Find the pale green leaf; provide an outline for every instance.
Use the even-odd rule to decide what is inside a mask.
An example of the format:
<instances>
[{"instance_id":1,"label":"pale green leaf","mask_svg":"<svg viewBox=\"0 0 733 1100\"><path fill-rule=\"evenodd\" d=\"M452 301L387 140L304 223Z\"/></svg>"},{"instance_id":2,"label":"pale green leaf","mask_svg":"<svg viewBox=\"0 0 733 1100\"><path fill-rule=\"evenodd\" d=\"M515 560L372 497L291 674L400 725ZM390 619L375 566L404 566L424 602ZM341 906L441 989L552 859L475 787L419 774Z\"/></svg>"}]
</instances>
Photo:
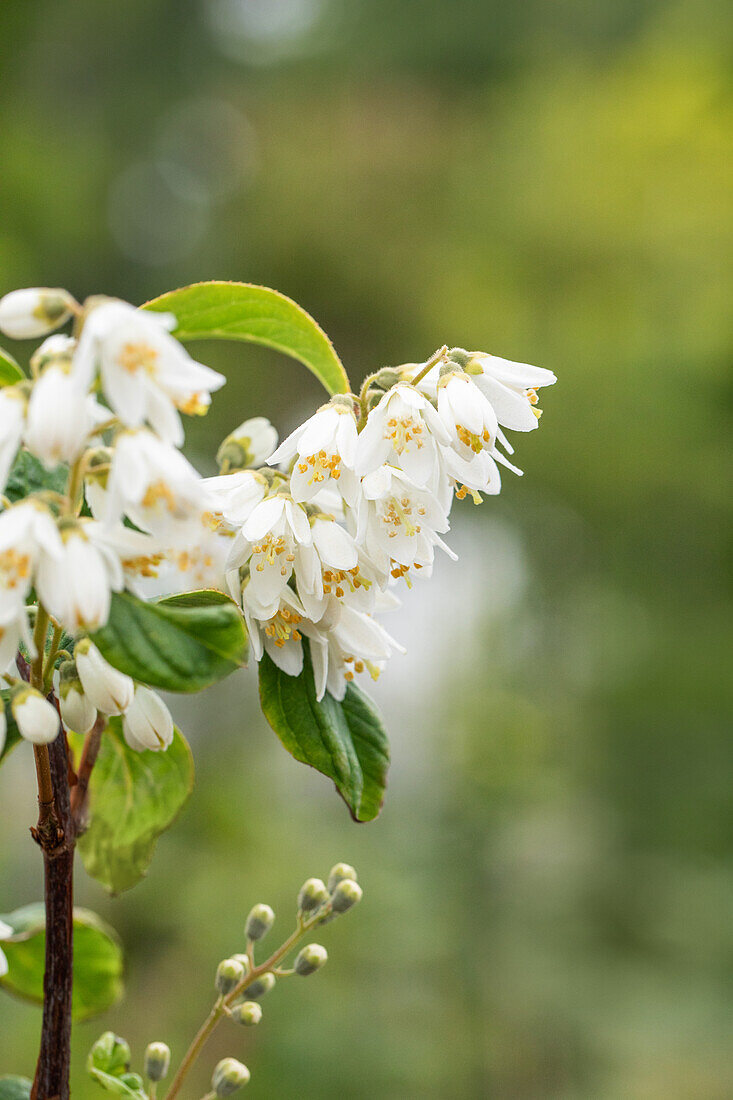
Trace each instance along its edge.
<instances>
[{"instance_id":1,"label":"pale green leaf","mask_svg":"<svg viewBox=\"0 0 733 1100\"><path fill-rule=\"evenodd\" d=\"M0 1079L0 1100L29 1100L32 1086L32 1082L28 1078L17 1076L2 1076Z\"/></svg>"},{"instance_id":2,"label":"pale green leaf","mask_svg":"<svg viewBox=\"0 0 733 1100\"><path fill-rule=\"evenodd\" d=\"M116 933L95 914L85 909L74 908L73 1006L75 1020L83 1020L106 1010L118 1000L122 993L122 951ZM8 972L0 981L0 986L23 999L39 1003L43 1002L43 979L45 960L45 913L42 903L34 903L0 918L13 929L14 935L1 945L8 962Z\"/></svg>"},{"instance_id":3,"label":"pale green leaf","mask_svg":"<svg viewBox=\"0 0 733 1100\"><path fill-rule=\"evenodd\" d=\"M131 888L144 876L151 861L158 837L171 825L190 795L194 779L193 761L188 744L177 729L173 741L165 752L135 752L123 740L121 719L113 718L103 735L99 753L90 781L90 826L79 840L78 845L86 870L113 894Z\"/></svg>"},{"instance_id":4,"label":"pale green leaf","mask_svg":"<svg viewBox=\"0 0 733 1100\"><path fill-rule=\"evenodd\" d=\"M180 340L213 339L241 340L270 347L298 360L313 372L330 394L349 392L350 384L344 368L329 339L313 318L290 298L270 288L238 282L211 281L194 284L165 294L147 303L143 308L175 314L177 327L173 334Z\"/></svg>"}]
</instances>

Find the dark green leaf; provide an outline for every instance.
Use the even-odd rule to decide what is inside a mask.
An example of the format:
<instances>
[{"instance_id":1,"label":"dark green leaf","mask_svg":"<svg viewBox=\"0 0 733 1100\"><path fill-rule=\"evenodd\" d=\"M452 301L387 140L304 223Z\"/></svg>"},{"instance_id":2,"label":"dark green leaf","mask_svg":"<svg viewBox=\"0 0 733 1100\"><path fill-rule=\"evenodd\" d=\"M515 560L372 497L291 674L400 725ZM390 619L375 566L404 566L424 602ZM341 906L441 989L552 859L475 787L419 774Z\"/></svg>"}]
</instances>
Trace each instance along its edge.
<instances>
[{"instance_id":1,"label":"dark green leaf","mask_svg":"<svg viewBox=\"0 0 733 1100\"><path fill-rule=\"evenodd\" d=\"M2 1076L0 1079L0 1100L29 1100L32 1084L30 1080L26 1078L18 1076Z\"/></svg>"},{"instance_id":2,"label":"dark green leaf","mask_svg":"<svg viewBox=\"0 0 733 1100\"><path fill-rule=\"evenodd\" d=\"M84 909L74 909L74 963L73 1012L75 1020L82 1020L104 1011L118 1000L122 992L122 952L116 933L94 913ZM2 943L2 949L8 961L8 972L0 981L0 986L26 1000L42 1004L45 943L45 913L42 903L35 903L0 918L14 930L14 936Z\"/></svg>"},{"instance_id":3,"label":"dark green leaf","mask_svg":"<svg viewBox=\"0 0 733 1100\"><path fill-rule=\"evenodd\" d=\"M14 384L25 379L25 375L13 357L4 349L0 348L0 387Z\"/></svg>"},{"instance_id":4,"label":"dark green leaf","mask_svg":"<svg viewBox=\"0 0 733 1100\"><path fill-rule=\"evenodd\" d=\"M246 283L214 281L195 284L165 294L147 303L144 308L173 313L177 320L176 337L182 341L217 338L246 341L271 347L300 361L317 376L329 393L349 392L350 386L346 373L328 337L309 314L288 297L269 288Z\"/></svg>"},{"instance_id":5,"label":"dark green leaf","mask_svg":"<svg viewBox=\"0 0 733 1100\"><path fill-rule=\"evenodd\" d=\"M148 603L127 592L113 594L109 621L92 638L106 659L115 667L142 682L158 688L179 692L195 692L218 681L246 663L248 652L248 638L242 615L234 602L222 593L208 590Z\"/></svg>"},{"instance_id":6,"label":"dark green leaf","mask_svg":"<svg viewBox=\"0 0 733 1100\"><path fill-rule=\"evenodd\" d=\"M356 821L370 821L378 815L383 801L389 760L388 740L380 715L372 701L355 685L349 684L344 701L339 703L327 692L321 702L317 701L308 643L304 641L304 669L297 678L284 674L265 653L259 665L260 700L265 716L287 750L297 759L313 767L333 780Z\"/></svg>"},{"instance_id":7,"label":"dark green leaf","mask_svg":"<svg viewBox=\"0 0 733 1100\"><path fill-rule=\"evenodd\" d=\"M20 450L10 473L4 493L14 503L26 497L29 493L41 490L50 490L61 493L65 490L68 473L68 468L62 464L49 472L40 461L26 450Z\"/></svg>"},{"instance_id":8,"label":"dark green leaf","mask_svg":"<svg viewBox=\"0 0 733 1100\"><path fill-rule=\"evenodd\" d=\"M136 752L129 748L123 737L121 720L114 717L103 735L99 754L90 781L90 825L79 841L79 849L87 872L113 893L119 893L135 885L145 874L152 858L157 839L173 822L190 795L194 779L193 761L188 744L177 729L169 749L163 752Z\"/></svg>"}]
</instances>

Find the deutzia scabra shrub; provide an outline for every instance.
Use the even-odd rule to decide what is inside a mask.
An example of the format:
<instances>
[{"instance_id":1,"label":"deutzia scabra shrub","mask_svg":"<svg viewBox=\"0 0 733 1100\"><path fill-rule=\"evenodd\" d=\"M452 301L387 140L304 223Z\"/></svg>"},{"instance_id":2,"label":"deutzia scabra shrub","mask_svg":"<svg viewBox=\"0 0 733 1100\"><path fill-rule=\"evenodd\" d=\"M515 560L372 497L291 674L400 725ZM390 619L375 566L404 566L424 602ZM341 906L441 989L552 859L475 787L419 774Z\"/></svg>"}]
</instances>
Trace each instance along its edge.
<instances>
[{"instance_id":1,"label":"deutzia scabra shrub","mask_svg":"<svg viewBox=\"0 0 733 1100\"><path fill-rule=\"evenodd\" d=\"M204 689L246 664L249 651L258 665L262 711L288 751L332 779L356 821L373 819L381 807L390 752L380 715L356 682L378 677L398 643L381 623L382 613L399 606L399 591L431 575L436 549L455 557L445 541L453 499L497 494L513 448L503 430L529 431L538 425L537 389L556 380L550 371L444 345L425 362L376 370L355 393L326 335L298 305L266 287L208 282L170 293L140 308L100 295L80 304L62 289L17 290L0 299L0 330L11 339L41 339L25 373L7 352L0 352L0 665L3 677L0 760L23 741L33 746L40 811L33 833L45 859L45 903L26 905L0 920L0 982L11 992L43 1003L41 1046L35 1079L0 1078L0 1097L68 1098L72 939L76 939L77 982L85 981L85 956L105 959L104 975L79 991L86 1015L105 1009L120 993L120 950L110 930L92 913L71 911L73 860L77 842L86 870L115 893L133 886L147 870L157 836L169 826L190 792L193 776L189 749L157 690L188 692ZM279 445L275 428L261 416L244 420L218 447L219 475L204 479L182 454L185 416L204 414L225 377L192 359L183 345L202 337L262 343L297 358L321 380L330 398ZM225 1017L249 1026L261 1019L259 999L280 976L313 974L327 959L324 947L304 946L288 969L281 965L302 935L350 908L362 895L352 868L339 863L326 883L311 878L300 891L295 930L265 962L255 962L255 945L270 929L274 915L267 905L256 906L247 920L245 950L218 965L215 1005L174 1075L167 1097L174 1097L212 1029ZM163 1041L148 1046L141 1077L131 1070L128 1044L108 1031L89 1054L89 1073L104 1089L139 1100L154 1096L171 1063ZM249 1080L249 1070L230 1057L214 1068L211 1096L227 1096ZM28 963L45 941L45 971Z\"/></svg>"}]
</instances>

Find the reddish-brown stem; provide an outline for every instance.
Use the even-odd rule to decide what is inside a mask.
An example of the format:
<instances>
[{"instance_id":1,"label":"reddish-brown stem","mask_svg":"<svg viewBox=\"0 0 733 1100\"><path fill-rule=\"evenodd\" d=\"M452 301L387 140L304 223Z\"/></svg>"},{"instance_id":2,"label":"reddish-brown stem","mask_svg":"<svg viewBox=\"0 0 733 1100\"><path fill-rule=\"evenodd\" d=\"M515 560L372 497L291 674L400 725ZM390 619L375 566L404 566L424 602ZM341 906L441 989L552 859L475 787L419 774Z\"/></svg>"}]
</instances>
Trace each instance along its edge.
<instances>
[{"instance_id":1,"label":"reddish-brown stem","mask_svg":"<svg viewBox=\"0 0 733 1100\"><path fill-rule=\"evenodd\" d=\"M89 785L92 772L100 748L102 734L106 726L106 717L100 714L85 739L79 764L76 784L71 793L71 809L76 835L80 835L86 829L86 817Z\"/></svg>"}]
</instances>

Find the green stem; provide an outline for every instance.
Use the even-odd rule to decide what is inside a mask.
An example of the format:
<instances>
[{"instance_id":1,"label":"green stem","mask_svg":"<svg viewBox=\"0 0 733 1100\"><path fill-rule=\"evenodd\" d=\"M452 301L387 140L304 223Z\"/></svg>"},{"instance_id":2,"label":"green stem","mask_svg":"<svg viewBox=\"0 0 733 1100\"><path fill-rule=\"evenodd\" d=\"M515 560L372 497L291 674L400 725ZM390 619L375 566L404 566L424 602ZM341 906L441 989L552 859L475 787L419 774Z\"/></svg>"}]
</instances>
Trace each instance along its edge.
<instances>
[{"instance_id":1,"label":"green stem","mask_svg":"<svg viewBox=\"0 0 733 1100\"><path fill-rule=\"evenodd\" d=\"M63 633L63 627L57 623L54 627L51 641L49 651L46 657L44 676L44 693L48 694L51 689L54 665L59 652L60 644Z\"/></svg>"},{"instance_id":2,"label":"green stem","mask_svg":"<svg viewBox=\"0 0 733 1100\"><path fill-rule=\"evenodd\" d=\"M430 357L423 368L416 377L411 380L411 385L416 386L440 359L444 356L447 351L447 345L443 345Z\"/></svg>"},{"instance_id":3,"label":"green stem","mask_svg":"<svg viewBox=\"0 0 733 1100\"><path fill-rule=\"evenodd\" d=\"M165 1100L173 1100L177 1096L184 1081L199 1055L205 1043L227 1011L243 990L263 975L273 970L301 938L330 911L330 902L304 923L299 916L297 928L271 956L267 961L248 971L236 987L225 997L219 998L193 1040L174 1078Z\"/></svg>"}]
</instances>

